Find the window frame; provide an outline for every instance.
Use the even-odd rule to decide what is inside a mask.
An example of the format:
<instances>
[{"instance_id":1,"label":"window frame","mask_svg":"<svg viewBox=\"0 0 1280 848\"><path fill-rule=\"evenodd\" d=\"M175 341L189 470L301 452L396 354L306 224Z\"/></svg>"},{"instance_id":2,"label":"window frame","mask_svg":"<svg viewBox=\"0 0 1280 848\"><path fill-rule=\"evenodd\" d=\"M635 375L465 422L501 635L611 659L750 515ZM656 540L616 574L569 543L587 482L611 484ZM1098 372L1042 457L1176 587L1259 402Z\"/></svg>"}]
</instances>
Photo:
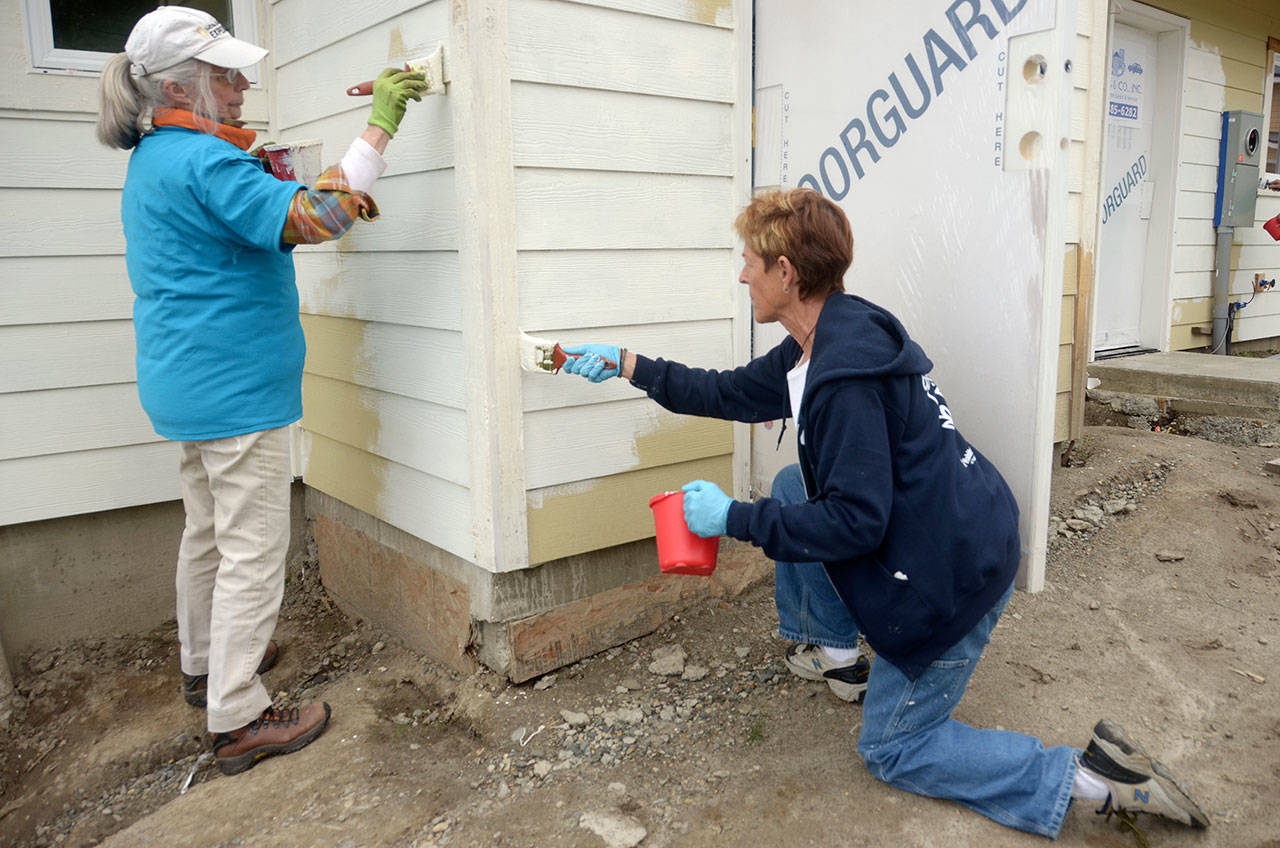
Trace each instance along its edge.
<instances>
[{"instance_id":1,"label":"window frame","mask_svg":"<svg viewBox=\"0 0 1280 848\"><path fill-rule=\"evenodd\" d=\"M1280 40L1270 36L1267 41L1267 65L1263 67L1266 74L1264 78L1262 111L1264 136L1269 152L1270 142L1270 130L1273 112L1280 108L1280 103L1275 102L1273 95L1276 85L1280 83ZM1267 171L1268 152L1264 151L1261 172L1264 183L1280 179L1280 156L1278 156L1275 171ZM1260 187L1259 193L1274 194L1278 191Z\"/></svg>"},{"instance_id":2,"label":"window frame","mask_svg":"<svg viewBox=\"0 0 1280 848\"><path fill-rule=\"evenodd\" d=\"M30 72L40 74L60 74L75 75L100 72L115 53L55 48L50 0L23 0L30 67ZM255 0L230 0L233 19L236 23L235 37L256 44L258 27ZM245 74L252 84L257 85L261 73Z\"/></svg>"}]
</instances>

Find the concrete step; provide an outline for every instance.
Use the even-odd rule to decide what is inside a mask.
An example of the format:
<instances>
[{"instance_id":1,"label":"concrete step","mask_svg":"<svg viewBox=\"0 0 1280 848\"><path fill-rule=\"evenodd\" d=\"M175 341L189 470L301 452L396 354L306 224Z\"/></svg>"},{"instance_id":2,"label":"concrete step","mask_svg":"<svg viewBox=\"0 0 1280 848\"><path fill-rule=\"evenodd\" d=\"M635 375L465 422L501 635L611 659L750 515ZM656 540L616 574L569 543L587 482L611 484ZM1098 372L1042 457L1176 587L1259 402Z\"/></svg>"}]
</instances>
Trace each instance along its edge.
<instances>
[{"instance_id":1,"label":"concrete step","mask_svg":"<svg viewBox=\"0 0 1280 848\"><path fill-rule=\"evenodd\" d=\"M1100 360L1089 364L1090 397L1108 403L1117 396L1150 398L1165 414L1216 415L1280 422L1280 360L1268 358L1212 355L1204 353L1168 352Z\"/></svg>"}]
</instances>

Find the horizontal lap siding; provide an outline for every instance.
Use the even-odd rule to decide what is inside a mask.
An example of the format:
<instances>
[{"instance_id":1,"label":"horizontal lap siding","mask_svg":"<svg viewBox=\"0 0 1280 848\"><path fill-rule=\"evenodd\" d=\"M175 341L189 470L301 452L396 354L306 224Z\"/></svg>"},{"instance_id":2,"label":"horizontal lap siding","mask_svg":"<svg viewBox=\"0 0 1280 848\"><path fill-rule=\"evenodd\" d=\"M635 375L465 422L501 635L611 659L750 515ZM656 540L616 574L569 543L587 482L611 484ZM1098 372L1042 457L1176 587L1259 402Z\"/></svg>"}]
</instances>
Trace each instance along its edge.
<instances>
[{"instance_id":1,"label":"horizontal lap siding","mask_svg":"<svg viewBox=\"0 0 1280 848\"><path fill-rule=\"evenodd\" d=\"M1065 372L1060 368L1056 389L1053 441L1062 442L1072 437L1073 415L1073 403L1083 403L1083 392L1078 390L1084 379L1085 353L1076 350L1078 344L1087 346L1087 325L1077 328L1077 307L1081 297L1078 271L1080 253L1085 250L1091 252L1094 241L1092 227L1093 217L1084 211L1096 196L1096 191L1090 184L1088 145L1097 143L1089 134L1089 88L1093 84L1094 46L1092 32L1094 24L1093 3L1087 0L1076 3L1076 19L1071 72L1073 88L1070 104L1071 116L1069 128L1067 195L1067 242L1065 246L1059 346L1059 363L1067 362ZM1092 279L1084 282L1092 290Z\"/></svg>"},{"instance_id":2,"label":"horizontal lap siding","mask_svg":"<svg viewBox=\"0 0 1280 848\"><path fill-rule=\"evenodd\" d=\"M95 138L98 78L95 74L31 74L21 4L10 3L9 25L0 32L0 135L5 139L6 167L0 177L0 201L12 210L0 248L0 525L60 517L175 499L179 496L176 449L155 435L137 400L131 318L133 298L125 266L119 201L130 153L103 147ZM268 114L267 93L260 88L246 92L244 114L251 127L264 127Z\"/></svg>"},{"instance_id":3,"label":"horizontal lap siding","mask_svg":"<svg viewBox=\"0 0 1280 848\"><path fill-rule=\"evenodd\" d=\"M1175 239L1171 349L1203 348L1209 337L1192 331L1196 327L1208 327L1211 321L1216 235L1212 222L1218 167L1217 163L1222 111L1230 108L1261 112L1267 36L1280 33L1280 8L1267 13L1240 2L1211 3L1206 0L1176 0L1161 7L1191 20L1187 59ZM1230 290L1233 300L1249 300L1254 274L1261 272L1273 277L1280 264L1280 247L1259 228L1263 221L1280 212L1280 196L1264 194L1259 197L1255 219L1259 226L1235 229L1231 258ZM1236 320L1232 339L1244 340L1280 336L1280 302L1275 295L1259 295Z\"/></svg>"},{"instance_id":4,"label":"horizontal lap siding","mask_svg":"<svg viewBox=\"0 0 1280 848\"><path fill-rule=\"evenodd\" d=\"M135 380L132 296L124 261L124 242L120 221L120 195L128 153L106 149L96 141L92 114L71 114L57 119L31 111L31 117L0 118L14 165L0 179L0 200L22 213L10 218L0 252L0 524L38 520L171 499L178 495L173 449L155 434L138 401ZM22 82L38 103L41 77Z\"/></svg>"},{"instance_id":5,"label":"horizontal lap siding","mask_svg":"<svg viewBox=\"0 0 1280 848\"><path fill-rule=\"evenodd\" d=\"M375 223L360 222L338 242L295 250L295 264L308 351L304 388L304 478L307 484L466 559L473 558L461 310L458 217L454 172L453 113L447 94L410 103L400 129L384 154L388 167L371 192L381 215ZM366 125L371 99L346 96L346 87L429 52L451 34L446 0L378 0L357 4L310 0L282 0L273 6L276 130L281 140L322 139L325 164L336 163Z\"/></svg>"},{"instance_id":6,"label":"horizontal lap siding","mask_svg":"<svg viewBox=\"0 0 1280 848\"><path fill-rule=\"evenodd\" d=\"M528 332L569 342L608 342L705 367L733 367L736 304L734 120L736 116L736 39L731 3L513 1L509 10L520 322ZM648 497L701 476L731 487L732 427L728 422L669 414L622 380L595 385L570 376L524 375L524 434L530 561L536 563L653 535Z\"/></svg>"}]
</instances>

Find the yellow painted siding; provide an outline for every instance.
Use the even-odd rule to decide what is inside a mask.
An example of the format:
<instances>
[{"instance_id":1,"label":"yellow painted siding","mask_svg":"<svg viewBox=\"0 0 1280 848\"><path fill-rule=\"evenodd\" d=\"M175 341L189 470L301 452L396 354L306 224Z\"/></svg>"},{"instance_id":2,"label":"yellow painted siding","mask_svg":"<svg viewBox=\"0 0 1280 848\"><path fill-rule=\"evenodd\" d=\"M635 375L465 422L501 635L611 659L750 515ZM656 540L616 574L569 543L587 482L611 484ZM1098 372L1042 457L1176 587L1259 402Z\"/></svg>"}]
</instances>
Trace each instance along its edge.
<instances>
[{"instance_id":1,"label":"yellow painted siding","mask_svg":"<svg viewBox=\"0 0 1280 848\"><path fill-rule=\"evenodd\" d=\"M1184 124L1179 175L1178 222L1175 252L1170 348L1176 350L1202 348L1210 337L1192 330L1210 326L1215 234L1212 224L1221 111L1227 108L1261 112L1268 60L1267 37L1280 35L1280 4L1241 0L1170 0L1159 7L1190 19ZM1280 265L1280 247L1255 228L1237 228L1231 255L1231 293L1248 296L1254 272L1268 272ZM1251 339L1280 336L1280 300L1261 297L1239 316L1232 338ZM1255 219L1260 222L1280 211L1279 198L1260 195Z\"/></svg>"}]
</instances>

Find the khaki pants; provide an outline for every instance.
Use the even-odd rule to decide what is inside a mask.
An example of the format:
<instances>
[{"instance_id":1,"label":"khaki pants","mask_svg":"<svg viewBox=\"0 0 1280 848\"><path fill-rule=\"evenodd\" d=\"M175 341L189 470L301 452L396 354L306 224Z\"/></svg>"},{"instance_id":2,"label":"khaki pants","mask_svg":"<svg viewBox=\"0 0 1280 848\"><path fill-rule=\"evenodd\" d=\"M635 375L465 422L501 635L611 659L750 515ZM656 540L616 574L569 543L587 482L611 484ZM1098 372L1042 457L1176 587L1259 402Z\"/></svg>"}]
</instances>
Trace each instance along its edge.
<instances>
[{"instance_id":1,"label":"khaki pants","mask_svg":"<svg viewBox=\"0 0 1280 848\"><path fill-rule=\"evenodd\" d=\"M231 437L180 443L182 491L186 517L177 566L177 615L182 671L191 675L208 674L207 727L213 733L234 730L252 721L271 704L271 697L256 672L276 625L283 592L285 561L290 535L290 456L288 430L284 427Z\"/></svg>"}]
</instances>

